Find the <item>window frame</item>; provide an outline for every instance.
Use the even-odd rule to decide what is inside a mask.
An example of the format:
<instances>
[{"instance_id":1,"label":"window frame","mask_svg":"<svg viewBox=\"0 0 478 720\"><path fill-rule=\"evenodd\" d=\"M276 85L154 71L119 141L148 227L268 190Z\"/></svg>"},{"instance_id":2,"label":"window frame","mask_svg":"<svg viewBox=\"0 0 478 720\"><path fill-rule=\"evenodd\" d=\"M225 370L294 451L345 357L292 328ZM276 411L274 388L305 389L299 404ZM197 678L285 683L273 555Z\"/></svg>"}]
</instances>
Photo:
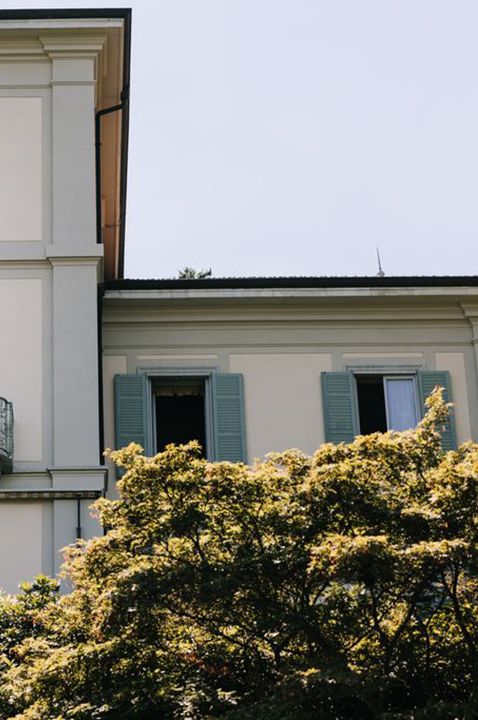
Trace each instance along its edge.
<instances>
[{"instance_id":1,"label":"window frame","mask_svg":"<svg viewBox=\"0 0 478 720\"><path fill-rule=\"evenodd\" d=\"M385 409L387 425L387 430L391 430L389 416L389 402L387 390L387 381L392 380L399 380L408 379L413 380L413 400L415 419L415 428L420 420L420 407L418 393L418 378L416 374L414 375L407 373L399 374L395 373L392 375L382 375L382 379L384 386Z\"/></svg>"},{"instance_id":2,"label":"window frame","mask_svg":"<svg viewBox=\"0 0 478 720\"><path fill-rule=\"evenodd\" d=\"M385 413L387 425L387 431L390 431L389 422L389 416L388 401L386 389L386 379L413 379L414 383L414 399L416 423L420 422L421 414L421 410L419 393L418 372L423 369L423 365L405 365L401 366L393 365L371 365L362 366L354 365L345 367L345 371L351 373L354 380L353 387L356 422L361 435L360 420L360 414L357 385L357 375L376 375L382 377L384 393Z\"/></svg>"},{"instance_id":3,"label":"window frame","mask_svg":"<svg viewBox=\"0 0 478 720\"><path fill-rule=\"evenodd\" d=\"M133 443L141 444L147 455L152 455L153 405L153 394L150 387L152 379L162 375L168 377L176 375L182 377L190 375L207 379L209 394L209 419L210 447L206 448L207 455L214 461L222 461L236 463L248 463L246 436L244 377L242 373L218 372L216 368L206 370L204 366L197 369L182 365L179 369L166 369L165 373L156 367L151 370L143 368L142 373L138 370L134 373L116 373L114 378L115 418L115 447L119 449Z\"/></svg>"},{"instance_id":4,"label":"window frame","mask_svg":"<svg viewBox=\"0 0 478 720\"><path fill-rule=\"evenodd\" d=\"M206 443L205 454L206 459L210 461L214 459L216 453L211 385L211 376L220 370L216 367L168 366L166 367L141 367L137 369L138 374L146 375L148 389L146 410L147 414L147 428L149 444L153 455L158 452L156 431L157 425L153 388L153 380L159 378L176 378L180 379L189 378L204 381L204 396L205 430Z\"/></svg>"},{"instance_id":5,"label":"window frame","mask_svg":"<svg viewBox=\"0 0 478 720\"><path fill-rule=\"evenodd\" d=\"M346 369L321 371L320 377L324 425L325 442L335 444L352 442L361 433L358 424L358 405L354 372L363 374L367 371L371 373L392 374L391 365L385 366L376 363L365 367L355 365ZM426 399L437 385L444 388L444 398L447 403L453 403L453 380L450 370L424 369L422 363L411 366L397 363L398 367L396 374L409 374L416 375L420 408L420 418L424 417L427 411ZM444 424L437 428L441 436L442 447L445 451L457 449L457 438L455 418L453 409Z\"/></svg>"}]
</instances>

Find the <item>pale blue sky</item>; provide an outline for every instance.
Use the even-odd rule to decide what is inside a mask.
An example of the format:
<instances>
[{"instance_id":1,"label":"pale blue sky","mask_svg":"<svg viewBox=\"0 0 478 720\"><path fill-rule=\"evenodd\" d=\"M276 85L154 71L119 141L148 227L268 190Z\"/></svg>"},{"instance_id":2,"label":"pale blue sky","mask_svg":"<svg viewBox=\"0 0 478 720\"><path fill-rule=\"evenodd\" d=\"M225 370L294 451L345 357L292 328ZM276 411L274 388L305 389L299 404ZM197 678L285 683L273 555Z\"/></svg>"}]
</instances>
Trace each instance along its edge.
<instances>
[{"instance_id":1,"label":"pale blue sky","mask_svg":"<svg viewBox=\"0 0 478 720\"><path fill-rule=\"evenodd\" d=\"M212 267L214 275L347 275L376 273L375 247L379 246L386 274L478 274L478 3L474 0L139 0L128 2L12 2L1 7L133 7L131 124L126 267L128 277L172 277L184 266Z\"/></svg>"}]
</instances>

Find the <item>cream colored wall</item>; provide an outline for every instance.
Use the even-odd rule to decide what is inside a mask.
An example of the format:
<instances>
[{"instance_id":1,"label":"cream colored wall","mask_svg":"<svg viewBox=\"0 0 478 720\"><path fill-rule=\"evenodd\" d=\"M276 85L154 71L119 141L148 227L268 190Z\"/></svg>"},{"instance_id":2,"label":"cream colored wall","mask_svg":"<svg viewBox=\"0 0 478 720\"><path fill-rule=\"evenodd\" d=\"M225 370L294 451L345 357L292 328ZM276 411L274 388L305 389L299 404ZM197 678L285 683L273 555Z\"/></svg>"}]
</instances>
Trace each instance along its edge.
<instances>
[{"instance_id":1,"label":"cream colored wall","mask_svg":"<svg viewBox=\"0 0 478 720\"><path fill-rule=\"evenodd\" d=\"M23 501L19 502L13 502L1 501L0 506L0 546L3 550L0 554L0 586L5 592L13 593L18 591L18 583L23 580L30 580L43 571L42 562L43 553L42 548L44 530L43 513L43 503Z\"/></svg>"},{"instance_id":2,"label":"cream colored wall","mask_svg":"<svg viewBox=\"0 0 478 720\"><path fill-rule=\"evenodd\" d=\"M276 354L259 354L231 354L230 359L230 371L244 374L245 407L248 456L249 461L263 456L269 452L295 447L311 454L323 440L324 435L320 378L321 372L333 369L331 354L300 353Z\"/></svg>"},{"instance_id":3,"label":"cream colored wall","mask_svg":"<svg viewBox=\"0 0 478 720\"><path fill-rule=\"evenodd\" d=\"M455 299L423 300L413 298L347 301L318 299L306 305L290 300L249 304L236 299L206 303L190 300L175 303L169 299L167 304L145 299L132 303L105 299L103 347L111 378L105 384L105 417L107 444L111 444L114 436L114 405L111 377L120 357L121 371L133 372L146 367L210 367L222 372L241 372L244 376L247 445L249 461L268 452L295 446L312 453L324 438L324 429L320 377L323 370L341 371L354 368L375 367L380 373L389 368L411 372L421 370L450 370L458 440L478 439L478 386L471 327Z\"/></svg>"},{"instance_id":4,"label":"cream colored wall","mask_svg":"<svg viewBox=\"0 0 478 720\"><path fill-rule=\"evenodd\" d=\"M469 404L468 398L469 394L467 383L465 363L465 358L463 353L451 352L437 352L435 355L436 370L446 370L450 372L453 398L457 438L460 443L471 439L472 435Z\"/></svg>"},{"instance_id":5,"label":"cream colored wall","mask_svg":"<svg viewBox=\"0 0 478 720\"><path fill-rule=\"evenodd\" d=\"M105 356L103 362L103 393L105 413L104 419L105 433L105 447L110 448L114 448L115 439L114 434L115 423L114 408L114 376L117 374L125 374L127 371L127 358L124 356Z\"/></svg>"},{"instance_id":6,"label":"cream colored wall","mask_svg":"<svg viewBox=\"0 0 478 720\"><path fill-rule=\"evenodd\" d=\"M42 460L43 391L43 334L44 330L42 313L43 301L42 279L10 279L0 278L0 306L2 310L2 319L0 335L0 394L13 402L15 419L15 462L33 462Z\"/></svg>"},{"instance_id":7,"label":"cream colored wall","mask_svg":"<svg viewBox=\"0 0 478 720\"><path fill-rule=\"evenodd\" d=\"M42 99L38 97L0 97L0 242L37 242L42 240Z\"/></svg>"}]
</instances>

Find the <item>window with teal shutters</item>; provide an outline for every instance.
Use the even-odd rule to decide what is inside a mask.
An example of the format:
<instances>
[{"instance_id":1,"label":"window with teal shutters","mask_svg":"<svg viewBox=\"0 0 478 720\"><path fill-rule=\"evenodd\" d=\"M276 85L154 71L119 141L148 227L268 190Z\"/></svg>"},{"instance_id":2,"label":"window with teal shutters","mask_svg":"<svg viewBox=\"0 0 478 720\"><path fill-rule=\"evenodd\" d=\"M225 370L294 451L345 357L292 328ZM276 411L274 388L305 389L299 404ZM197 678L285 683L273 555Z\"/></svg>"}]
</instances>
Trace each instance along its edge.
<instances>
[{"instance_id":1,"label":"window with teal shutters","mask_svg":"<svg viewBox=\"0 0 478 720\"><path fill-rule=\"evenodd\" d=\"M246 462L245 426L244 417L243 382L243 374L233 374L212 373L210 380L211 386L213 418L214 446L214 459L219 461Z\"/></svg>"},{"instance_id":2,"label":"window with teal shutters","mask_svg":"<svg viewBox=\"0 0 478 720\"><path fill-rule=\"evenodd\" d=\"M444 401L449 402L452 400L450 375L448 371L420 371L417 373L419 394L421 406L422 416L426 412L425 401L436 386L440 386L444 388ZM453 410L451 410L450 416L444 427L442 434L442 445L444 450L448 450L455 449L457 445L456 440L456 434Z\"/></svg>"},{"instance_id":3,"label":"window with teal shutters","mask_svg":"<svg viewBox=\"0 0 478 720\"><path fill-rule=\"evenodd\" d=\"M233 373L225 374L212 372L208 377L206 386L210 402L206 403L205 408L208 418L212 436L208 438L208 456L214 460L222 460L234 462L246 462L243 379L242 375ZM146 374L115 375L115 408L116 430L116 447L120 448L137 441L144 449L146 454L150 454L154 451L151 445L152 433L150 411L152 390ZM162 418L163 423L168 419Z\"/></svg>"},{"instance_id":4,"label":"window with teal shutters","mask_svg":"<svg viewBox=\"0 0 478 720\"><path fill-rule=\"evenodd\" d=\"M115 440L117 449L127 446L131 442L139 443L144 449L146 454L151 454L150 437L148 418L148 398L149 384L146 375L142 374L115 375L115 407L116 435Z\"/></svg>"},{"instance_id":5,"label":"window with teal shutters","mask_svg":"<svg viewBox=\"0 0 478 720\"><path fill-rule=\"evenodd\" d=\"M327 443L351 442L355 436L361 432L359 420L359 405L356 392L356 378L352 372L324 372L321 376L324 414L325 436ZM417 385L421 417L426 413L425 400L437 385L444 388L444 398L447 402L451 401L451 390L450 375L448 371L418 371L412 378ZM444 450L454 449L456 445L455 421L452 412L442 432L442 444ZM401 375L391 372L391 375L383 374L377 376L382 383L390 379L400 379ZM384 421L385 425L382 429L390 428L390 407L388 407L388 415ZM387 410L384 406L382 414Z\"/></svg>"},{"instance_id":6,"label":"window with teal shutters","mask_svg":"<svg viewBox=\"0 0 478 720\"><path fill-rule=\"evenodd\" d=\"M352 441L359 431L354 378L352 372L323 372L321 376L323 405L324 410L325 437L327 442L339 443Z\"/></svg>"}]
</instances>

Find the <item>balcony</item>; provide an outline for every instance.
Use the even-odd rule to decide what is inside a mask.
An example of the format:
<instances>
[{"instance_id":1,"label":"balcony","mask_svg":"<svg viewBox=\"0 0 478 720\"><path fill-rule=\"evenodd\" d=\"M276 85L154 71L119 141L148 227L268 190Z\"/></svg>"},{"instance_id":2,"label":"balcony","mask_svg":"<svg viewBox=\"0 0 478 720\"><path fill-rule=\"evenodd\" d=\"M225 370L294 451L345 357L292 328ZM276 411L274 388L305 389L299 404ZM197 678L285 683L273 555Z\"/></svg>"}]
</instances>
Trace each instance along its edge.
<instances>
[{"instance_id":1,"label":"balcony","mask_svg":"<svg viewBox=\"0 0 478 720\"><path fill-rule=\"evenodd\" d=\"M0 473L11 473L13 469L14 432L13 403L0 396Z\"/></svg>"}]
</instances>

